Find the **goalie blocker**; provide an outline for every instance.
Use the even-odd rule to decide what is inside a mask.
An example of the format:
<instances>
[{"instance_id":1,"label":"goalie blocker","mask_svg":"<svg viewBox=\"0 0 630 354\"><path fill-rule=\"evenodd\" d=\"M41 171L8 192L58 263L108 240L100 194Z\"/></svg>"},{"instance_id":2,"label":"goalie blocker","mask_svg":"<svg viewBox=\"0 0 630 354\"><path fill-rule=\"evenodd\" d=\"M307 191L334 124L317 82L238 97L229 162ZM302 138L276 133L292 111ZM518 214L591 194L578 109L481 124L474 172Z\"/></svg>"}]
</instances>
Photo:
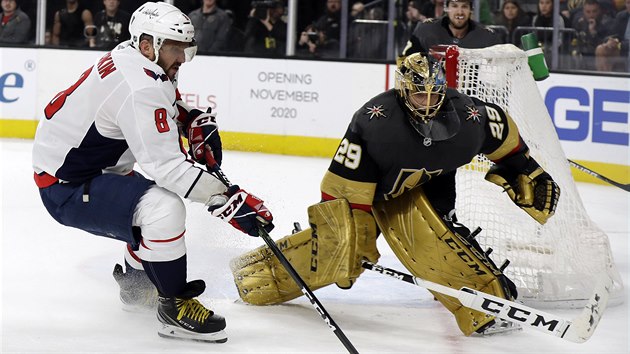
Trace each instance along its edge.
<instances>
[{"instance_id":1,"label":"goalie blocker","mask_svg":"<svg viewBox=\"0 0 630 354\"><path fill-rule=\"evenodd\" d=\"M361 260L376 262L380 256L376 247L377 223L386 240L403 265L415 275L455 289L467 287L507 299L516 298L516 289L514 285L484 252L465 227L457 227L441 218L432 207L420 187L392 200L377 203L373 208L374 216L364 211L351 209L346 199L337 199L313 205L307 209L311 228L280 239L276 243L309 287L313 290L335 283L341 287L350 287L363 271ZM299 297L302 293L267 246L260 247L232 260L230 265L240 297L246 302L256 305L278 304ZM495 322L493 316L464 307L457 299L434 292L434 296L454 315L461 331L466 335L481 333Z\"/></svg>"}]
</instances>

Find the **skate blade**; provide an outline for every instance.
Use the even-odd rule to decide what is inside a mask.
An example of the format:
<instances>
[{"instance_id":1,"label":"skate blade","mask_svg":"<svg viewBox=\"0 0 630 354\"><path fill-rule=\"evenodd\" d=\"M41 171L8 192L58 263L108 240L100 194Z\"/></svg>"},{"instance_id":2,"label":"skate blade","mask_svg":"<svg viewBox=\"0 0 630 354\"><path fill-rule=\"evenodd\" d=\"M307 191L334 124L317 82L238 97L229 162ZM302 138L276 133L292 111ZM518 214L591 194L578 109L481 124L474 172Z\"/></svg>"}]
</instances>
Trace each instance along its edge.
<instances>
[{"instance_id":1,"label":"skate blade","mask_svg":"<svg viewBox=\"0 0 630 354\"><path fill-rule=\"evenodd\" d=\"M505 335L520 331L522 328L521 326L516 324L498 319L501 322L494 325L485 330L483 333L474 333L470 335L473 337L484 337Z\"/></svg>"},{"instance_id":2,"label":"skate blade","mask_svg":"<svg viewBox=\"0 0 630 354\"><path fill-rule=\"evenodd\" d=\"M161 324L158 329L158 335L161 337L173 339L197 341L211 343L223 343L227 342L227 334L222 330L216 332L208 333L198 333L189 331L181 328L168 325Z\"/></svg>"}]
</instances>

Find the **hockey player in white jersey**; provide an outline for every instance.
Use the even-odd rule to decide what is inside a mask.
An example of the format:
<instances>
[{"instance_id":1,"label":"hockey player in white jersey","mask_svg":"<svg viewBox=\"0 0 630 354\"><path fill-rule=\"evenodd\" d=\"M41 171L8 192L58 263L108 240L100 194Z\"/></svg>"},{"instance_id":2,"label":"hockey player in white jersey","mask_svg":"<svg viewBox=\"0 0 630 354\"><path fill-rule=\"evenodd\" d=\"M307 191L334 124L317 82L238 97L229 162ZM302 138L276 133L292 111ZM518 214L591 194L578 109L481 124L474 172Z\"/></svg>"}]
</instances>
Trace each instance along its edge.
<instances>
[{"instance_id":1,"label":"hockey player in white jersey","mask_svg":"<svg viewBox=\"0 0 630 354\"><path fill-rule=\"evenodd\" d=\"M46 107L36 133L33 150L34 177L45 207L59 223L98 235L113 238L127 243L125 258L126 272L117 264L113 273L121 288L121 300L129 304L150 300L151 291L157 295L157 316L160 323L158 335L212 342L223 342L227 340L225 319L207 308L196 299L206 289L203 280L186 281L186 247L184 239L186 210L181 197L207 205L210 211L243 232L256 237L259 224L269 230L273 227L271 214L260 199L236 187L226 188L219 180L188 158L180 142L180 132L189 139L191 158L202 164L221 161L221 143L214 116L186 106L178 97L175 82L179 67L195 55L194 29L188 17L175 7L166 3L147 2L133 13L129 27L132 38L129 46L107 53L83 73L75 84L55 96ZM136 162L147 177L133 170Z\"/></svg>"}]
</instances>

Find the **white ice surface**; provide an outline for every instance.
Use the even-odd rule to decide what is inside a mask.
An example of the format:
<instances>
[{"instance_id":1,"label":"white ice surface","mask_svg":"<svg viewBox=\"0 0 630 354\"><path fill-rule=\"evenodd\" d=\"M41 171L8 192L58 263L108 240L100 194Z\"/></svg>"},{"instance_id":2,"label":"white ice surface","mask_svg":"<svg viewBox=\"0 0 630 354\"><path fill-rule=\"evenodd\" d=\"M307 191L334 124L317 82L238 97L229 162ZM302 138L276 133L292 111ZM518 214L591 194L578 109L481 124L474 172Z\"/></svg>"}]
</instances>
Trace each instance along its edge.
<instances>
[{"instance_id":1,"label":"white ice surface","mask_svg":"<svg viewBox=\"0 0 630 354\"><path fill-rule=\"evenodd\" d=\"M257 307L240 303L228 266L229 259L263 243L262 239L246 237L212 217L198 204L188 204L187 242L189 280L201 278L209 285L201 300L227 319L228 343L210 344L163 339L156 335L157 320L154 313L130 313L122 310L118 297L118 287L111 275L113 264L122 262L124 244L57 224L44 209L32 179L31 160L31 140L1 139L0 144L2 271L2 318L0 324L1 353L345 353L344 347L304 297L279 306ZM523 330L513 334L483 338L468 338L461 335L452 316L423 289L366 271L351 290L343 291L333 286L315 291L316 295L359 352L368 353L629 353L629 325L628 300L622 305L608 308L595 334L585 344L576 344L531 330ZM319 201L319 182L329 163L328 159L295 157L226 151L223 169L231 180L264 199L274 214L277 227L271 234L276 239L289 233L295 220L306 226L306 206ZM630 194L614 187L579 184L579 190L592 219L609 235L616 263L627 287L630 282L628 274ZM379 240L380 264L403 270L383 240ZM571 318L579 312L574 310L547 310Z\"/></svg>"}]
</instances>

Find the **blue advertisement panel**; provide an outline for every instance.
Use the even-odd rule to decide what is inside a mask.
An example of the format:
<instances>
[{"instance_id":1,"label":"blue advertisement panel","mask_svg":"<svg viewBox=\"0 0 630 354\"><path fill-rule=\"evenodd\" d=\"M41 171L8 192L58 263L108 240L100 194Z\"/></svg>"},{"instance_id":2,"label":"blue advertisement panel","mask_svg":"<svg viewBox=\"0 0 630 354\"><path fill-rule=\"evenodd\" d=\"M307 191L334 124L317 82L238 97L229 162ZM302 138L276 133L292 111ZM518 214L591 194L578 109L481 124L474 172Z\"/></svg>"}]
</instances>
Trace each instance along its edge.
<instances>
[{"instance_id":1,"label":"blue advertisement panel","mask_svg":"<svg viewBox=\"0 0 630 354\"><path fill-rule=\"evenodd\" d=\"M37 119L36 115L37 75L38 70L37 59L37 50L33 49L7 48L3 48L0 52L0 119L13 119L32 120Z\"/></svg>"},{"instance_id":2,"label":"blue advertisement panel","mask_svg":"<svg viewBox=\"0 0 630 354\"><path fill-rule=\"evenodd\" d=\"M549 79L539 82L538 84L551 118L567 155L577 159L596 161L618 164L628 165L630 161L630 129L629 121L630 101L630 79L613 77L552 74Z\"/></svg>"}]
</instances>

